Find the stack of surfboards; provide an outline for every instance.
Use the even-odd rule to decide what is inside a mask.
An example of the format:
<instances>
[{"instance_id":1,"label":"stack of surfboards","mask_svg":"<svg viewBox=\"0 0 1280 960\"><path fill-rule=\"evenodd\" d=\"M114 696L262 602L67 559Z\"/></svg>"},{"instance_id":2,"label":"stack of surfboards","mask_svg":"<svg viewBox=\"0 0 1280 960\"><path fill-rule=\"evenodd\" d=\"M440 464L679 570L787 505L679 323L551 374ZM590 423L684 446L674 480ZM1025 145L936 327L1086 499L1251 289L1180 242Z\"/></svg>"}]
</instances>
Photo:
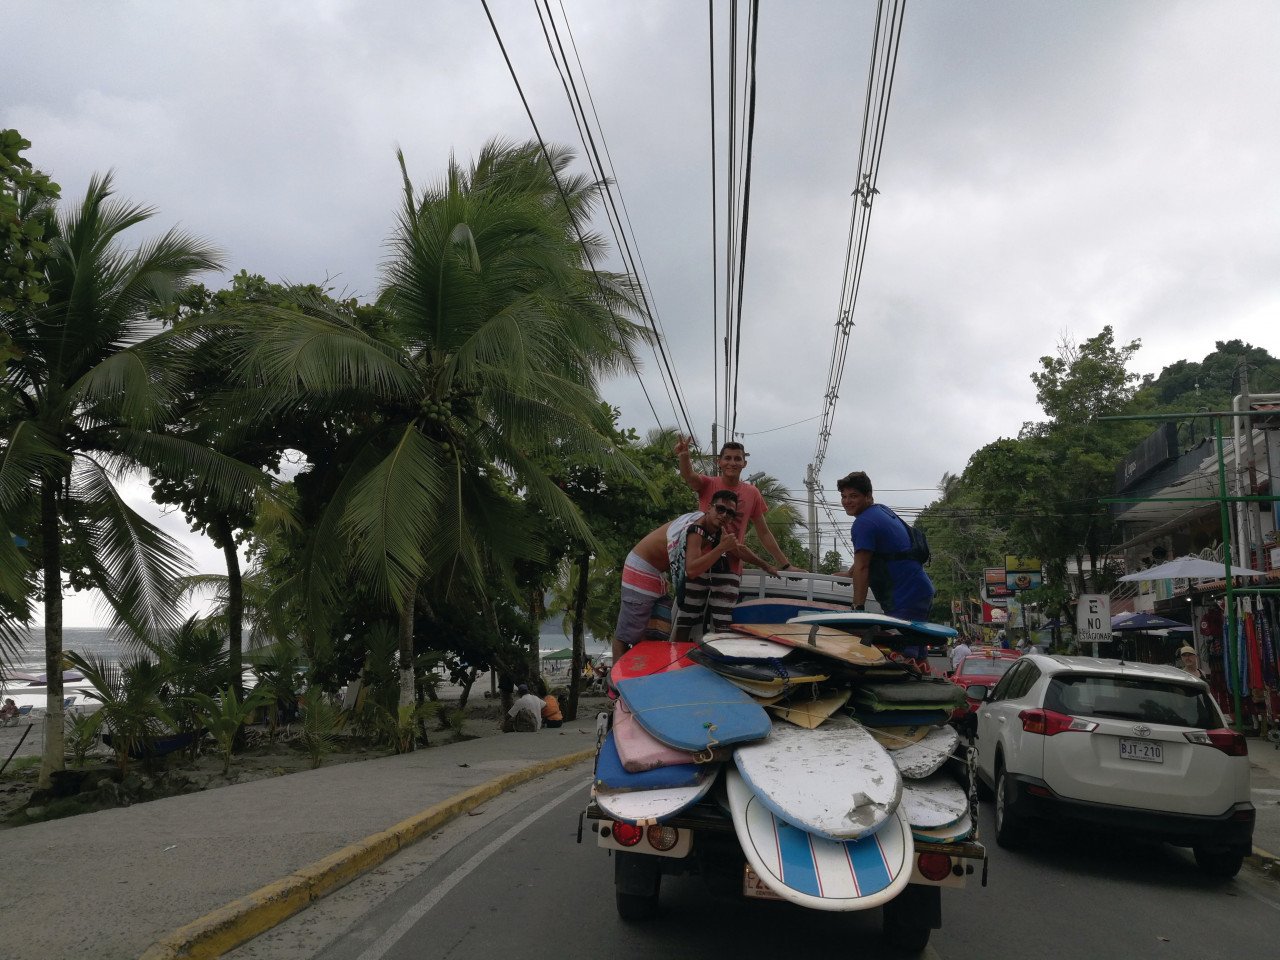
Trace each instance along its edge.
<instances>
[{"instance_id":1,"label":"stack of surfboards","mask_svg":"<svg viewBox=\"0 0 1280 960\"><path fill-rule=\"evenodd\" d=\"M709 796L720 779L724 789L713 795L728 807L748 863L766 885L782 897L813 908L831 910L865 909L892 898L909 880L915 844L948 842L971 837L973 826L966 790L943 767L958 750L958 736L945 722L964 692L949 682L916 677L882 650L950 629L790 601L758 600L739 604L732 633L711 634L696 644L643 641L618 660L610 677L620 699L597 761L594 794L601 811L616 820L643 825L666 821Z\"/></svg>"}]
</instances>

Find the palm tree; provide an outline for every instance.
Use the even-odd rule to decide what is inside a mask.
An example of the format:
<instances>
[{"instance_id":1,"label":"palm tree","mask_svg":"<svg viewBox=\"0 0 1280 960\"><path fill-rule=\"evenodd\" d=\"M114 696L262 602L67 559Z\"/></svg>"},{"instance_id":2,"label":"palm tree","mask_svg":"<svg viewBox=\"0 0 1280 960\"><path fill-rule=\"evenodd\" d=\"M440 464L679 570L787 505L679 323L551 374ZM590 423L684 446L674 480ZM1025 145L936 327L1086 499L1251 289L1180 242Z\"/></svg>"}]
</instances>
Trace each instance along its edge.
<instances>
[{"instance_id":1,"label":"palm tree","mask_svg":"<svg viewBox=\"0 0 1280 960\"><path fill-rule=\"evenodd\" d=\"M574 504L539 465L539 457L554 446L559 455L613 469L628 469L611 436L611 412L598 400L597 379L619 367L640 329L623 318L634 310L631 291L621 279L593 270L578 239L597 196L597 184L566 173L572 154L554 148L546 159L537 144L488 143L468 169L451 158L444 181L416 192L401 161L405 195L386 264L380 304L389 318L384 336L360 328L335 311L259 311L248 342L247 370L283 398L304 398L309 407L350 400L353 390L370 414L368 428L348 437L345 461L314 531L305 574L313 611L332 607L351 572L377 601L398 611L401 705L413 703L413 611L420 587L431 578L444 590L456 575L464 575L486 590L514 583L504 574L513 559L540 555L526 512L529 505L553 518L582 543L593 539ZM597 255L603 241L587 233L585 244Z\"/></svg>"},{"instance_id":2,"label":"palm tree","mask_svg":"<svg viewBox=\"0 0 1280 960\"><path fill-rule=\"evenodd\" d=\"M48 701L41 785L48 786L53 771L63 769L63 574L74 588L94 587L101 591L117 628L132 637L157 637L180 622L171 584L187 567L181 546L134 511L115 487L122 472L156 463L183 471L193 485L242 502L266 481L262 475L202 446L162 434L166 414L181 391L186 363L183 342L152 323L151 313L197 272L219 267L218 255L205 243L173 229L131 251L118 245L121 234L153 216L152 209L112 199L111 176L93 177L82 201L48 221L50 252L43 266L48 300L0 309L0 328L19 354L0 371L0 597L19 622L29 622L36 573L42 580Z\"/></svg>"}]
</instances>

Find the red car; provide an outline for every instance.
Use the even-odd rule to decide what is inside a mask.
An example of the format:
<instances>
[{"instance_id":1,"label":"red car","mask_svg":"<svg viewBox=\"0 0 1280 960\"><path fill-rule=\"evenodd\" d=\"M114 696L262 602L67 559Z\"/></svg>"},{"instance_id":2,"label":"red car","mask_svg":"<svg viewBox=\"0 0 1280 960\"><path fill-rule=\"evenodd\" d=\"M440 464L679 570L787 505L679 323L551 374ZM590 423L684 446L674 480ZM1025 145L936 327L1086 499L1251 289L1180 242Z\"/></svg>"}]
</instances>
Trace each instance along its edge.
<instances>
[{"instance_id":1,"label":"red car","mask_svg":"<svg viewBox=\"0 0 1280 960\"><path fill-rule=\"evenodd\" d=\"M976 647L961 662L949 679L966 689L972 684L983 684L990 690L1021 655L1015 650L993 647ZM973 735L976 725L976 712L980 704L978 700L967 698L965 705L956 709L952 716L952 722L962 734Z\"/></svg>"}]
</instances>

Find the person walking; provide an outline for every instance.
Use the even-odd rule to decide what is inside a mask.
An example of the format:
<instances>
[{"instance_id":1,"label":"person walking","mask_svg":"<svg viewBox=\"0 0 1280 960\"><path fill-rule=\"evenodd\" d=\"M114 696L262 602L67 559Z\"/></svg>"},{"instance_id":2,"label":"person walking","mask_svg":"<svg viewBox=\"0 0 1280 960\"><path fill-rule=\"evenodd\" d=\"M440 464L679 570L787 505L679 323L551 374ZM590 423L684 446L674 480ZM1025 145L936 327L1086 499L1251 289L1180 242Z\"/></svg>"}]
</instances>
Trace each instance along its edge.
<instances>
[{"instance_id":1,"label":"person walking","mask_svg":"<svg viewBox=\"0 0 1280 960\"><path fill-rule=\"evenodd\" d=\"M962 636L957 641L950 653L950 669L952 673L955 673L964 659L972 653L972 650L968 643L966 638Z\"/></svg>"}]
</instances>

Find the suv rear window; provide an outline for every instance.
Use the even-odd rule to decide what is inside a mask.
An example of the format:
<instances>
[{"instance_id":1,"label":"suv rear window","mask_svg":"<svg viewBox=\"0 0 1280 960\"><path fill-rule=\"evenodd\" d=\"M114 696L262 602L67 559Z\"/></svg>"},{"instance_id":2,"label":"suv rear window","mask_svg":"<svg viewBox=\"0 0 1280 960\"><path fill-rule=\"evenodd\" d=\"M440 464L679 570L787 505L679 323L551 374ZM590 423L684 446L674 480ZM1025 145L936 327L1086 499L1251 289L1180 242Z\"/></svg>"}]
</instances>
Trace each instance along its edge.
<instances>
[{"instance_id":1,"label":"suv rear window","mask_svg":"<svg viewBox=\"0 0 1280 960\"><path fill-rule=\"evenodd\" d=\"M962 676L1002 676L1017 661L1013 658L995 658L970 656L965 658L961 663L958 672Z\"/></svg>"},{"instance_id":2,"label":"suv rear window","mask_svg":"<svg viewBox=\"0 0 1280 960\"><path fill-rule=\"evenodd\" d=\"M1045 708L1069 715L1084 717L1102 717L1205 729L1217 727L1221 722L1206 691L1193 685L1139 677L1060 675L1052 679L1045 694Z\"/></svg>"}]
</instances>

